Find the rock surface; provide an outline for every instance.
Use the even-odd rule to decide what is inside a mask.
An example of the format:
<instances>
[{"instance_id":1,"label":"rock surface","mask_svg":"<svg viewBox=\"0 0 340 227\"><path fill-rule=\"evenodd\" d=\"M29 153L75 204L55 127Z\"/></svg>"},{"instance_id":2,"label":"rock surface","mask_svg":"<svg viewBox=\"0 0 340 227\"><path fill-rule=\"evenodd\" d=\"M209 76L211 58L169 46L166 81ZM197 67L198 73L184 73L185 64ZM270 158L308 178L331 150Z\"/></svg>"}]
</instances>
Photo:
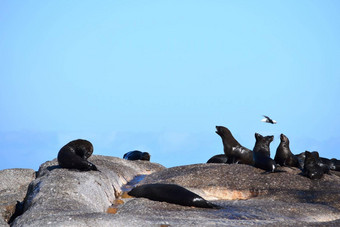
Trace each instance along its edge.
<instances>
[{"instance_id":1,"label":"rock surface","mask_svg":"<svg viewBox=\"0 0 340 227\"><path fill-rule=\"evenodd\" d=\"M88 172L73 171L59 168L55 160L44 163L39 170L36 179L30 184L27 196L25 200L25 212L15 220L12 226L157 226L276 226L340 226L340 177L335 174L325 176L320 180L312 180L300 175L301 171L295 168L281 168L283 172L267 174L261 170L247 165L225 164L200 164L174 167L167 169L158 164L142 161L129 161L114 157L100 156L93 156L89 160L95 164L101 172L92 171ZM168 183L177 184L195 192L204 198L222 207L221 209L213 209L186 207L162 202L157 202L142 198L122 198L123 192L135 183L136 177L149 174L138 184L157 183Z\"/></svg>"},{"instance_id":2,"label":"rock surface","mask_svg":"<svg viewBox=\"0 0 340 227\"><path fill-rule=\"evenodd\" d=\"M16 207L17 201L23 201L27 192L27 188L30 183L35 177L35 171L32 169L8 169L0 171L0 183L1 181L0 190L0 211L2 218L0 218L0 225L4 226L8 226L7 222L8 222L14 213Z\"/></svg>"}]
</instances>

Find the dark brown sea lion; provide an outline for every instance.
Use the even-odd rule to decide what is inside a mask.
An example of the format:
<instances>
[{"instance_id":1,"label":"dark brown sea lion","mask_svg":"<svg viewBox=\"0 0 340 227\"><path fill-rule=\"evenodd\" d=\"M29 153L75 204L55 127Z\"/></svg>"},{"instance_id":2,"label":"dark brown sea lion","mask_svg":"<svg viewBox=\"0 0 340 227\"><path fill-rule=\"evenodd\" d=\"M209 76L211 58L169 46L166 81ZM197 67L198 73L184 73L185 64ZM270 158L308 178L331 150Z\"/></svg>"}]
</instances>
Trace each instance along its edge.
<instances>
[{"instance_id":1,"label":"dark brown sea lion","mask_svg":"<svg viewBox=\"0 0 340 227\"><path fill-rule=\"evenodd\" d=\"M227 159L228 160L225 154L218 154L220 155L216 155L210 158L207 162L208 163L227 163Z\"/></svg>"},{"instance_id":2,"label":"dark brown sea lion","mask_svg":"<svg viewBox=\"0 0 340 227\"><path fill-rule=\"evenodd\" d=\"M340 160L333 158L332 157L331 161L333 164L333 169L332 170L336 171L340 171Z\"/></svg>"},{"instance_id":3,"label":"dark brown sea lion","mask_svg":"<svg viewBox=\"0 0 340 227\"><path fill-rule=\"evenodd\" d=\"M263 137L261 134L257 133L255 133L255 137L256 141L255 145L253 149L253 152L260 152L264 154L266 156L270 157L270 143L273 141L274 137L275 136L267 136Z\"/></svg>"},{"instance_id":4,"label":"dark brown sea lion","mask_svg":"<svg viewBox=\"0 0 340 227\"><path fill-rule=\"evenodd\" d=\"M93 164L86 160L92 155L93 151L93 146L90 141L79 139L72 141L68 143L60 149L57 159L60 166L60 167L70 169L76 169L82 171L86 171L93 170L98 171L97 167Z\"/></svg>"},{"instance_id":5,"label":"dark brown sea lion","mask_svg":"<svg viewBox=\"0 0 340 227\"><path fill-rule=\"evenodd\" d=\"M223 126L216 126L217 131L215 132L221 137L223 144L224 148L224 152L228 160L227 161L228 164L235 163L253 165L254 165L253 154L252 150L249 149L242 146L233 136L229 130L229 129Z\"/></svg>"},{"instance_id":6,"label":"dark brown sea lion","mask_svg":"<svg viewBox=\"0 0 340 227\"><path fill-rule=\"evenodd\" d=\"M318 164L318 160L316 156L310 152L309 151L305 151L305 157L303 173L304 175L313 180L322 178L322 177L324 173L324 169Z\"/></svg>"},{"instance_id":7,"label":"dark brown sea lion","mask_svg":"<svg viewBox=\"0 0 340 227\"><path fill-rule=\"evenodd\" d=\"M330 172L330 170L333 165L333 163L328 159L320 157L318 152L316 151L312 151L314 152L310 152L316 157L317 163L321 168L322 168L324 173L329 174Z\"/></svg>"},{"instance_id":8,"label":"dark brown sea lion","mask_svg":"<svg viewBox=\"0 0 340 227\"><path fill-rule=\"evenodd\" d=\"M258 133L255 133L256 142L253 151L254 166L258 168L260 168L269 172L275 172L276 168L276 164L274 160L270 158L270 144L273 140L275 136L266 136L264 137Z\"/></svg>"},{"instance_id":9,"label":"dark brown sea lion","mask_svg":"<svg viewBox=\"0 0 340 227\"><path fill-rule=\"evenodd\" d=\"M276 151L276 154L274 158L275 162L281 166L295 167L302 168L304 167L302 166L300 166L299 161L297 156L293 155L293 154L290 149L289 145L289 141L288 137L283 134L281 134L280 137L280 143Z\"/></svg>"},{"instance_id":10,"label":"dark brown sea lion","mask_svg":"<svg viewBox=\"0 0 340 227\"><path fill-rule=\"evenodd\" d=\"M178 185L174 184L146 184L144 185L138 186L131 190L128 195L139 198L140 197L147 198L151 200L176 204L184 206L191 206L203 208L219 208L219 206L213 204L207 201L200 196Z\"/></svg>"},{"instance_id":11,"label":"dark brown sea lion","mask_svg":"<svg viewBox=\"0 0 340 227\"><path fill-rule=\"evenodd\" d=\"M141 160L150 161L150 157L151 157L149 153L147 152L143 152L136 150L128 152L125 154L124 153L123 159L130 160Z\"/></svg>"}]
</instances>

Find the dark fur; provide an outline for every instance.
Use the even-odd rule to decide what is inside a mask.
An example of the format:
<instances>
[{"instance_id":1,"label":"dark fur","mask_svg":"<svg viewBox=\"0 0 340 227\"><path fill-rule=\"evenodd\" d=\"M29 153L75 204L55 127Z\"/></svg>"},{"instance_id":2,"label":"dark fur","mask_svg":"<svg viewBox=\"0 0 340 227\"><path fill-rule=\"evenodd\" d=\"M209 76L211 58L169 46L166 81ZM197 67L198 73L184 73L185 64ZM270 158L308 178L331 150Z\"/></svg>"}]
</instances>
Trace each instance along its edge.
<instances>
[{"instance_id":1,"label":"dark fur","mask_svg":"<svg viewBox=\"0 0 340 227\"><path fill-rule=\"evenodd\" d=\"M207 201L198 195L178 185L172 184L147 184L145 185L137 186L127 194L134 197L141 197L156 201L165 202L176 204L184 206L191 206L203 208L218 208L218 206L211 203Z\"/></svg>"},{"instance_id":2,"label":"dark fur","mask_svg":"<svg viewBox=\"0 0 340 227\"><path fill-rule=\"evenodd\" d=\"M308 151L305 152L305 157L303 173L304 175L313 180L316 179L321 179L324 173L324 169L318 164L318 159L315 155Z\"/></svg>"},{"instance_id":3,"label":"dark fur","mask_svg":"<svg viewBox=\"0 0 340 227\"><path fill-rule=\"evenodd\" d=\"M93 151L93 146L90 141L79 139L70 142L61 148L59 152L57 157L60 167L70 169L76 169L82 171L88 171L93 170L98 171L97 167L93 164L86 160L92 155Z\"/></svg>"},{"instance_id":4,"label":"dark fur","mask_svg":"<svg viewBox=\"0 0 340 227\"><path fill-rule=\"evenodd\" d=\"M331 161L333 164L333 169L332 170L336 171L340 171L340 160L338 160L334 158L332 158Z\"/></svg>"},{"instance_id":5,"label":"dark fur","mask_svg":"<svg viewBox=\"0 0 340 227\"><path fill-rule=\"evenodd\" d=\"M273 140L275 136L266 136L264 137L258 133L255 133L255 137L256 141L253 151L254 166L261 169L265 170L269 172L274 172L276 169L276 164L274 160L270 158L270 144Z\"/></svg>"},{"instance_id":6,"label":"dark fur","mask_svg":"<svg viewBox=\"0 0 340 227\"><path fill-rule=\"evenodd\" d=\"M258 133L255 133L255 137L256 141L254 148L253 147L253 152L257 152L261 153L266 156L269 157L270 157L270 143L273 141L274 137L275 136L266 136L264 137Z\"/></svg>"},{"instance_id":7,"label":"dark fur","mask_svg":"<svg viewBox=\"0 0 340 227\"><path fill-rule=\"evenodd\" d=\"M280 143L276 151L276 154L274 158L275 162L281 166L296 167L300 168L301 167L299 163L298 157L295 156L291 151L289 145L289 139L283 134L281 134L280 137Z\"/></svg>"},{"instance_id":8,"label":"dark fur","mask_svg":"<svg viewBox=\"0 0 340 227\"><path fill-rule=\"evenodd\" d=\"M148 152L143 152L136 150L135 151L131 151L126 153L125 155L124 153L123 159L130 160L139 160L150 161L151 156L150 155Z\"/></svg>"},{"instance_id":9,"label":"dark fur","mask_svg":"<svg viewBox=\"0 0 340 227\"><path fill-rule=\"evenodd\" d=\"M333 163L328 159L320 157L318 152L316 151L312 151L314 152L310 152L316 157L317 163L321 168L322 168L324 173L329 174L330 172L331 167Z\"/></svg>"},{"instance_id":10,"label":"dark fur","mask_svg":"<svg viewBox=\"0 0 340 227\"><path fill-rule=\"evenodd\" d=\"M210 158L207 162L208 163L227 163L227 158L225 154L218 154L220 155L216 155Z\"/></svg>"},{"instance_id":11,"label":"dark fur","mask_svg":"<svg viewBox=\"0 0 340 227\"><path fill-rule=\"evenodd\" d=\"M253 154L253 152L249 149L244 147L238 143L238 142L227 128L222 126L216 126L217 131L215 132L221 137L223 144L224 148L224 152L228 160L227 161L228 164L235 163L253 165L254 165Z\"/></svg>"}]
</instances>

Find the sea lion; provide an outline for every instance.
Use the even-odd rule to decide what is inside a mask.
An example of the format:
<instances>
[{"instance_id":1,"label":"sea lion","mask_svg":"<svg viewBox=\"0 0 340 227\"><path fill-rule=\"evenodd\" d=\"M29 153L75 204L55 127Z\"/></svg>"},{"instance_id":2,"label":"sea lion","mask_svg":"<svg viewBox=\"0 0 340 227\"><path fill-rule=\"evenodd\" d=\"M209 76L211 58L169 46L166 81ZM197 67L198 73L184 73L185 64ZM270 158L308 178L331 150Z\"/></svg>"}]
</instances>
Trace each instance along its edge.
<instances>
[{"instance_id":1,"label":"sea lion","mask_svg":"<svg viewBox=\"0 0 340 227\"><path fill-rule=\"evenodd\" d=\"M298 159L299 165L299 167L302 171L304 168L305 154L305 152L302 152L302 153L295 155L294 156Z\"/></svg>"},{"instance_id":2,"label":"sea lion","mask_svg":"<svg viewBox=\"0 0 340 227\"><path fill-rule=\"evenodd\" d=\"M303 173L304 175L313 180L315 179L319 179L323 176L324 172L323 168L320 166L319 166L317 158L315 155L308 151L305 151L305 157Z\"/></svg>"},{"instance_id":3,"label":"sea lion","mask_svg":"<svg viewBox=\"0 0 340 227\"><path fill-rule=\"evenodd\" d=\"M60 149L57 159L60 166L60 167L70 169L76 169L82 171L88 171L93 170L98 171L97 167L93 164L86 160L92 155L93 151L93 146L90 141L79 139L72 141L68 143Z\"/></svg>"},{"instance_id":4,"label":"sea lion","mask_svg":"<svg viewBox=\"0 0 340 227\"><path fill-rule=\"evenodd\" d=\"M266 156L270 157L270 143L273 141L274 137L275 136L267 136L263 137L261 134L257 133L255 133L255 137L256 141L255 145L253 149L253 152L260 152L264 154Z\"/></svg>"},{"instance_id":5,"label":"sea lion","mask_svg":"<svg viewBox=\"0 0 340 227\"><path fill-rule=\"evenodd\" d=\"M328 174L330 173L330 169L333 167L333 163L328 159L320 157L318 152L316 151L312 151L314 152L310 152L316 157L317 163L321 168L322 168L324 173Z\"/></svg>"},{"instance_id":6,"label":"sea lion","mask_svg":"<svg viewBox=\"0 0 340 227\"><path fill-rule=\"evenodd\" d=\"M198 195L178 185L174 184L147 184L138 186L131 190L128 195L139 198L140 197L147 198L151 200L162 202L166 202L180 205L185 206L191 206L203 208L217 208L220 207L207 201Z\"/></svg>"},{"instance_id":7,"label":"sea lion","mask_svg":"<svg viewBox=\"0 0 340 227\"><path fill-rule=\"evenodd\" d=\"M124 154L123 159L130 160L139 160L150 161L150 157L151 157L149 153L147 152L143 152L136 150L132 151L131 151Z\"/></svg>"},{"instance_id":8,"label":"sea lion","mask_svg":"<svg viewBox=\"0 0 340 227\"><path fill-rule=\"evenodd\" d=\"M253 153L254 161L254 167L262 169L268 172L276 172L276 165L275 161L271 158L265 155L264 156L264 151L261 152L261 149L259 152L255 152Z\"/></svg>"},{"instance_id":9,"label":"sea lion","mask_svg":"<svg viewBox=\"0 0 340 227\"><path fill-rule=\"evenodd\" d=\"M332 157L331 161L333 164L333 169L332 170L336 171L340 171L340 160L333 158Z\"/></svg>"},{"instance_id":10,"label":"sea lion","mask_svg":"<svg viewBox=\"0 0 340 227\"><path fill-rule=\"evenodd\" d=\"M216 126L217 131L215 132L221 137L223 144L224 148L224 152L227 158L227 163L231 164L232 163L246 164L250 165L254 165L253 154L252 150L249 149L244 147L234 138L229 129L223 126Z\"/></svg>"},{"instance_id":11,"label":"sea lion","mask_svg":"<svg viewBox=\"0 0 340 227\"><path fill-rule=\"evenodd\" d=\"M301 167L299 163L298 157L294 155L293 154L290 149L289 145L289 141L288 137L283 134L280 134L280 143L278 147L277 148L276 153L274 158L275 162L281 166L296 167L300 168Z\"/></svg>"},{"instance_id":12,"label":"sea lion","mask_svg":"<svg viewBox=\"0 0 340 227\"><path fill-rule=\"evenodd\" d=\"M210 158L207 162L208 163L227 163L227 159L228 160L225 154L218 154L220 155L216 155Z\"/></svg>"},{"instance_id":13,"label":"sea lion","mask_svg":"<svg viewBox=\"0 0 340 227\"><path fill-rule=\"evenodd\" d=\"M255 137L256 141L253 151L254 167L262 169L271 172L275 172L276 168L276 164L274 160L270 158L270 144L273 140L275 136L266 136L264 137L258 133L255 133Z\"/></svg>"}]
</instances>

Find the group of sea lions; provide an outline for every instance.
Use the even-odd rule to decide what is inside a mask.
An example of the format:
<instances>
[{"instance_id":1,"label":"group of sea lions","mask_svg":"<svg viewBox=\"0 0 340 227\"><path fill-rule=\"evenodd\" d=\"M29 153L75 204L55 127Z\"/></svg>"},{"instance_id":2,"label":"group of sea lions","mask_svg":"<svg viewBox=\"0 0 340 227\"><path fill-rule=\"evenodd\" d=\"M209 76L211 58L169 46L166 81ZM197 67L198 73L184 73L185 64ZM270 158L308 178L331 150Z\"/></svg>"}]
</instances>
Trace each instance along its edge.
<instances>
[{"instance_id":1,"label":"group of sea lions","mask_svg":"<svg viewBox=\"0 0 340 227\"><path fill-rule=\"evenodd\" d=\"M228 163L247 164L264 170L270 172L277 172L277 166L296 167L301 169L303 174L311 179L320 179L326 172L328 175L330 170L340 171L340 161L336 159L330 159L319 157L319 153L315 151L312 152L306 151L294 156L290 149L288 137L283 134L280 135L280 143L276 151L275 159L270 158L270 144L273 140L275 136L263 136L258 133L255 133L256 142L253 150L243 147L233 136L229 129L223 126L216 126L216 133L221 136L224 148L224 154L215 155L206 162L209 163Z\"/></svg>"},{"instance_id":2,"label":"group of sea lions","mask_svg":"<svg viewBox=\"0 0 340 227\"><path fill-rule=\"evenodd\" d=\"M151 200L176 204L186 206L191 206L203 208L219 208L219 206L211 203L200 196L176 184L145 184L134 188L127 193L131 196L147 198ZM87 160L93 154L93 145L88 140L78 139L68 143L60 149L57 159L60 167L68 169L73 169L81 171L99 171L95 165ZM135 160L150 161L150 154L147 152L143 152L136 150L124 153L123 159L135 161Z\"/></svg>"},{"instance_id":3,"label":"group of sea lions","mask_svg":"<svg viewBox=\"0 0 340 227\"><path fill-rule=\"evenodd\" d=\"M221 126L216 126L216 132L222 139L224 150L224 154L216 155L209 159L207 163L247 164L264 170L268 172L277 172L277 166L297 167L301 169L304 175L312 179L320 179L324 173L329 173L330 170L340 171L340 160L332 159L320 158L318 152L304 152L298 155L294 155L290 150L289 145L289 140L285 135L281 134L280 139L281 141L277 149L274 160L270 158L270 144L273 140L275 136L263 136L258 133L255 133L256 142L253 150L243 147L233 136L228 128ZM207 201L198 195L178 185L172 184L148 184L138 186L131 190L128 194L135 197L142 197L157 201L172 203L185 206L192 206L204 208L218 208L220 207ZM60 149L57 159L60 167L69 169L73 169L81 171L99 171L97 167L87 159L93 154L93 145L88 140L78 139L68 143ZM150 153L134 150L124 154L123 159L135 161L134 160L150 161Z\"/></svg>"}]
</instances>

